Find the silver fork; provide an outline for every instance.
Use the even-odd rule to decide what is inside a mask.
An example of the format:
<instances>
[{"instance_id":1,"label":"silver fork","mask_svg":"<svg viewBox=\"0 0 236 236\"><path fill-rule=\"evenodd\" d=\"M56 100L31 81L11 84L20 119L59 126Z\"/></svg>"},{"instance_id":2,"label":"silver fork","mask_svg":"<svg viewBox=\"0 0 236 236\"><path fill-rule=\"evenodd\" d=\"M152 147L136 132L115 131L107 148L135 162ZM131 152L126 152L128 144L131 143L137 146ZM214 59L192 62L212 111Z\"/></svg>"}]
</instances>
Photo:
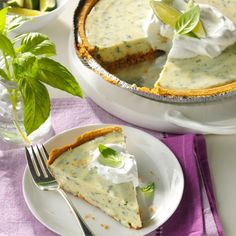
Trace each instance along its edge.
<instances>
[{"instance_id":1,"label":"silver fork","mask_svg":"<svg viewBox=\"0 0 236 236\"><path fill-rule=\"evenodd\" d=\"M39 145L32 146L32 145L29 147L25 147L25 149L28 165L30 171L35 184L40 190L49 191L58 191L62 196L68 205L79 223L80 229L83 233L83 236L94 236L94 235L82 218L73 204L64 191L64 190L61 189L59 185L55 179L51 174L49 171L45 162L48 158L48 154L44 146L42 144L41 152L38 146ZM36 148L37 152L34 152Z\"/></svg>"}]
</instances>

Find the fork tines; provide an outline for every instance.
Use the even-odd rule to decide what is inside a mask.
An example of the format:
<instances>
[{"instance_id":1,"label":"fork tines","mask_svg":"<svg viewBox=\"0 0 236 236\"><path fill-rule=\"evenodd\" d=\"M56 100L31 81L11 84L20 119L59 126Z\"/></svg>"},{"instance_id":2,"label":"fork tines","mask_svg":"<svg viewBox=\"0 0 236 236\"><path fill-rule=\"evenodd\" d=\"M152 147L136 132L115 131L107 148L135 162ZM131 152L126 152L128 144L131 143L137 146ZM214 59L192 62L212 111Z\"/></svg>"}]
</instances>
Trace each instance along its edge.
<instances>
[{"instance_id":1,"label":"fork tines","mask_svg":"<svg viewBox=\"0 0 236 236\"><path fill-rule=\"evenodd\" d=\"M48 180L53 179L48 169L46 163L47 158L48 160L48 154L44 146L42 144L41 149L38 145L32 146L32 145L29 147L25 147L25 149L28 165L31 173L33 177L36 182L40 181L41 178L45 179L46 177L47 179Z\"/></svg>"}]
</instances>

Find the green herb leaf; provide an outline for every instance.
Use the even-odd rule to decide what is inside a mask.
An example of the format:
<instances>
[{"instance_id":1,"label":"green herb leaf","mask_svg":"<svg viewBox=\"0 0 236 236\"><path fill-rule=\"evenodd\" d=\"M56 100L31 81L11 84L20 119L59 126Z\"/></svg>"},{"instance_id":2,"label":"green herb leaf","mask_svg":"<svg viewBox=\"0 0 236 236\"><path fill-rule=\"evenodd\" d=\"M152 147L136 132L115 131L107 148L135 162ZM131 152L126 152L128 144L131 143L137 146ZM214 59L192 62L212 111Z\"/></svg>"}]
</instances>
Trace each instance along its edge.
<instances>
[{"instance_id":1,"label":"green herb leaf","mask_svg":"<svg viewBox=\"0 0 236 236\"><path fill-rule=\"evenodd\" d=\"M50 112L50 100L48 92L46 87L42 83L37 80L38 68L38 64L37 57L30 53L24 53L19 56L13 60L13 68L15 76L17 80L18 86L23 98L24 108L24 124L27 135L31 134L35 130L40 127L40 125L44 123L48 117Z\"/></svg>"},{"instance_id":2,"label":"green herb leaf","mask_svg":"<svg viewBox=\"0 0 236 236\"><path fill-rule=\"evenodd\" d=\"M145 186L140 188L140 189L143 193L148 194L153 193L155 188L155 183L153 182Z\"/></svg>"},{"instance_id":3,"label":"green herb leaf","mask_svg":"<svg viewBox=\"0 0 236 236\"><path fill-rule=\"evenodd\" d=\"M108 166L115 167L113 168L119 167L122 163L122 159L114 149L104 146L106 145L100 144L99 144L98 148L101 154L98 159L101 164Z\"/></svg>"},{"instance_id":4,"label":"green herb leaf","mask_svg":"<svg viewBox=\"0 0 236 236\"><path fill-rule=\"evenodd\" d=\"M6 31L10 32L11 31L22 25L26 22L32 19L22 16L11 16L10 16L8 21L7 19L6 30Z\"/></svg>"},{"instance_id":5,"label":"green herb leaf","mask_svg":"<svg viewBox=\"0 0 236 236\"><path fill-rule=\"evenodd\" d=\"M39 74L39 80L53 87L60 89L69 93L75 96L83 97L83 94L81 89L79 85L73 75L63 66L59 63L51 59L47 58L40 58L39 60L38 58Z\"/></svg>"},{"instance_id":6,"label":"green herb leaf","mask_svg":"<svg viewBox=\"0 0 236 236\"><path fill-rule=\"evenodd\" d=\"M0 33L2 33L4 31L6 23L6 18L8 9L6 8L4 8L0 10Z\"/></svg>"},{"instance_id":7,"label":"green herb leaf","mask_svg":"<svg viewBox=\"0 0 236 236\"><path fill-rule=\"evenodd\" d=\"M190 32L196 27L200 20L200 10L199 6L195 6L181 15L178 19L175 26L177 35L178 34L186 34Z\"/></svg>"},{"instance_id":8,"label":"green herb leaf","mask_svg":"<svg viewBox=\"0 0 236 236\"><path fill-rule=\"evenodd\" d=\"M20 51L24 53L25 52L30 52L35 55L41 55L52 56L56 54L56 51L55 44L49 40L49 38L45 35L40 33L34 32L30 33L28 33L23 35L20 48Z\"/></svg>"},{"instance_id":9,"label":"green herb leaf","mask_svg":"<svg viewBox=\"0 0 236 236\"><path fill-rule=\"evenodd\" d=\"M17 80L24 79L28 79L26 78L32 79L36 79L38 75L38 60L36 56L31 53L27 52L28 53L23 53L17 56L18 57L13 60L13 69Z\"/></svg>"},{"instance_id":10,"label":"green herb leaf","mask_svg":"<svg viewBox=\"0 0 236 236\"><path fill-rule=\"evenodd\" d=\"M4 70L0 68L0 77L4 78L6 80L10 81L10 79Z\"/></svg>"},{"instance_id":11,"label":"green herb leaf","mask_svg":"<svg viewBox=\"0 0 236 236\"><path fill-rule=\"evenodd\" d=\"M105 158L106 158L110 156L117 156L118 154L118 152L111 148L104 146L106 145L101 144L100 143L98 147L100 152Z\"/></svg>"},{"instance_id":12,"label":"green herb leaf","mask_svg":"<svg viewBox=\"0 0 236 236\"><path fill-rule=\"evenodd\" d=\"M15 76L17 80L18 86L23 98L24 108L24 125L27 135L31 134L35 130L40 127L40 125L44 123L49 116L50 108L50 101L47 89L43 84L36 80L38 69L37 58L33 54L29 53L24 53L19 56L13 60L13 68Z\"/></svg>"},{"instance_id":13,"label":"green herb leaf","mask_svg":"<svg viewBox=\"0 0 236 236\"><path fill-rule=\"evenodd\" d=\"M3 53L4 54L7 56L15 57L15 52L13 46L13 45L9 39L4 35L0 33L0 49Z\"/></svg>"},{"instance_id":14,"label":"green herb leaf","mask_svg":"<svg viewBox=\"0 0 236 236\"><path fill-rule=\"evenodd\" d=\"M10 41L14 44L19 41L23 39L25 36L25 34L21 34L16 36Z\"/></svg>"},{"instance_id":15,"label":"green herb leaf","mask_svg":"<svg viewBox=\"0 0 236 236\"><path fill-rule=\"evenodd\" d=\"M186 7L186 10L189 10L194 7L194 3L193 0L189 0Z\"/></svg>"},{"instance_id":16,"label":"green herb leaf","mask_svg":"<svg viewBox=\"0 0 236 236\"><path fill-rule=\"evenodd\" d=\"M46 121L49 116L50 112L50 100L49 95L47 89L43 84L36 80L31 78L32 79L26 78L20 78L18 82L18 85L23 98L24 108L24 125L27 135L31 134L34 131L39 128L41 124L42 124Z\"/></svg>"},{"instance_id":17,"label":"green herb leaf","mask_svg":"<svg viewBox=\"0 0 236 236\"><path fill-rule=\"evenodd\" d=\"M50 112L50 100L49 95L47 89L41 82L36 79L38 74L38 62L37 57L30 53L23 53L13 60L13 69L18 85L18 86L23 98L24 108L24 125L27 135L31 134L35 130L40 127L40 125L44 123L48 117Z\"/></svg>"}]
</instances>

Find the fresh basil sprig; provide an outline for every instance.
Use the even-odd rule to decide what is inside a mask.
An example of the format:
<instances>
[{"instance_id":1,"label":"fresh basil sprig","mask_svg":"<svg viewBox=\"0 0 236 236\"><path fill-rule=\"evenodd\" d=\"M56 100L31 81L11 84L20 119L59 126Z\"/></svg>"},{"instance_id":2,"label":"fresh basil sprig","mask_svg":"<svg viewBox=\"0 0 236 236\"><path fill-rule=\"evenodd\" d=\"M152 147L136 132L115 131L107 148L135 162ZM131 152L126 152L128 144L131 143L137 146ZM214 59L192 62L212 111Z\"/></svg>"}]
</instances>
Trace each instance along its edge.
<instances>
[{"instance_id":1,"label":"fresh basil sprig","mask_svg":"<svg viewBox=\"0 0 236 236\"><path fill-rule=\"evenodd\" d=\"M0 77L6 80L10 80L16 83L23 98L24 110L24 123L26 134L30 134L46 121L50 113L50 99L47 89L44 84L47 84L58 89L65 91L75 96L83 97L81 88L72 74L62 65L58 62L48 57L56 55L56 49L55 45L46 35L39 33L28 33L17 36L13 39L8 38L8 33L12 30L22 25L27 19L16 15L8 21L6 20L7 10L5 7L4 9L0 10L0 51L2 54L5 64L4 68L0 68ZM14 102L13 109L15 108L18 98L17 92L9 90L9 95Z\"/></svg>"},{"instance_id":2,"label":"fresh basil sprig","mask_svg":"<svg viewBox=\"0 0 236 236\"><path fill-rule=\"evenodd\" d=\"M200 10L199 6L194 6L189 10L183 13L178 19L175 26L177 35L178 34L187 34L189 33L196 27L200 20Z\"/></svg>"},{"instance_id":3,"label":"fresh basil sprig","mask_svg":"<svg viewBox=\"0 0 236 236\"><path fill-rule=\"evenodd\" d=\"M179 11L175 8L172 6L172 2L167 0L163 0L157 1L153 0L149 0L151 8L152 8L155 15L164 23L171 26L171 27L175 29L177 34L180 34L185 35L191 37L203 38L206 37L206 32L202 23L200 19L200 10L199 6L195 6L192 0L189 1L186 5L186 11L183 13Z\"/></svg>"},{"instance_id":4,"label":"fresh basil sprig","mask_svg":"<svg viewBox=\"0 0 236 236\"><path fill-rule=\"evenodd\" d=\"M121 166L122 162L123 162L123 158L119 155L117 151L102 144L99 144L98 148L101 155L100 155L98 159L101 164L112 167L116 168Z\"/></svg>"},{"instance_id":5,"label":"fresh basil sprig","mask_svg":"<svg viewBox=\"0 0 236 236\"><path fill-rule=\"evenodd\" d=\"M140 188L141 191L145 194L150 194L154 192L155 188L155 183L153 182L145 186L141 187Z\"/></svg>"}]
</instances>

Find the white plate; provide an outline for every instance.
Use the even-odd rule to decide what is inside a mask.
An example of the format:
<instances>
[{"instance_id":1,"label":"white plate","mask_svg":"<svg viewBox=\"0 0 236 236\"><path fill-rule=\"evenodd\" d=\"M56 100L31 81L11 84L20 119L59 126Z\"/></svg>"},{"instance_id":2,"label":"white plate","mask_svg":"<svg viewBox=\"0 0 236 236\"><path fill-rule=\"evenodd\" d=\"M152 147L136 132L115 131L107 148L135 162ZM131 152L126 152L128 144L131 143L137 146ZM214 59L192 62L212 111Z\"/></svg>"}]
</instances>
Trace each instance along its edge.
<instances>
[{"instance_id":1,"label":"white plate","mask_svg":"<svg viewBox=\"0 0 236 236\"><path fill-rule=\"evenodd\" d=\"M141 210L145 213L144 226L141 230L135 230L126 228L96 208L83 201L72 196L70 196L76 206L83 217L89 214L96 219L89 218L86 221L96 235L111 236L142 236L154 230L164 223L174 212L179 204L183 193L184 183L183 173L180 165L174 155L162 142L150 135L140 130L126 126L122 126L127 137L127 145L128 151L136 156L139 174L140 179L145 182L155 182L156 186L153 201L144 201L141 205ZM57 192L45 192L38 190L33 183L28 169L26 167L23 180L23 191L25 200L29 208L33 214L40 222L53 231L59 234L71 236L78 235L78 227L75 220L69 210L65 202ZM92 125L72 129L58 135L50 139L45 145L46 149L49 151L56 147L70 143L74 141L76 137L86 131L105 126L107 125ZM150 206L154 209L154 214L147 211ZM109 225L109 229L104 229L101 224Z\"/></svg>"}]
</instances>

